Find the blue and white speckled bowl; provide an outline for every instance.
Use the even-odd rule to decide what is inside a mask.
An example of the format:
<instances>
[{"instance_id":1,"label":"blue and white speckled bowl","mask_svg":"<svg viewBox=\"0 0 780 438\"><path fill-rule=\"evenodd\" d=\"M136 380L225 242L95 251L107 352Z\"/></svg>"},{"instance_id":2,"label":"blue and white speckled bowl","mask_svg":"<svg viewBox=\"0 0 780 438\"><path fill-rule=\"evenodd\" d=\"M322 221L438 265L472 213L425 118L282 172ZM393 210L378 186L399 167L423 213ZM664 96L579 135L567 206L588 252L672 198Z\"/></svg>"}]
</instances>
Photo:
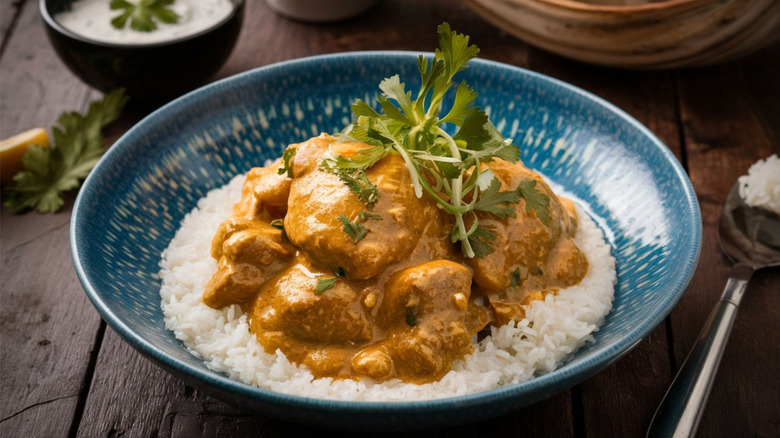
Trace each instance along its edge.
<instances>
[{"instance_id":1,"label":"blue and white speckled bowl","mask_svg":"<svg viewBox=\"0 0 780 438\"><path fill-rule=\"evenodd\" d=\"M533 72L490 61L475 61L460 75L480 93L478 104L488 109L496 126L524 149L523 162L546 175L571 196L585 203L612 243L617 260L619 281L613 310L592 343L559 369L526 382L479 394L425 402L362 403L312 399L276 393L236 382L208 369L165 329L160 305L158 267L160 256L184 217L208 191L226 183L232 177L279 155L286 145L324 132L335 132L351 121L350 104L356 98L372 101L382 79L398 72L411 88L419 86L415 54L400 52L365 52L314 57L281 63L240 74L199 89L169 104L147 117L118 140L86 180L74 207L71 228L72 255L77 273L89 298L110 326L141 353L188 383L224 399L265 414L338 427L390 430L451 425L498 415L558 393L599 372L634 347L659 324L679 300L696 267L701 245L701 218L693 188L674 156L650 131L616 107L584 91Z\"/></svg>"}]
</instances>

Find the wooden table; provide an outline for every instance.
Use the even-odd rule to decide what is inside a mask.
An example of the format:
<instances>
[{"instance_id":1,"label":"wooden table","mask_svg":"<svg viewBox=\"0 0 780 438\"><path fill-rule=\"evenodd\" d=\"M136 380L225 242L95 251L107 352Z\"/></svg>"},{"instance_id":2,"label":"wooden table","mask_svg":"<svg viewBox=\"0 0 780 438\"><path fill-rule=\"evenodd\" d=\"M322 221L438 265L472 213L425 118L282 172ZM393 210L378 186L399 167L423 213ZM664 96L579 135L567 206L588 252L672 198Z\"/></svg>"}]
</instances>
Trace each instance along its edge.
<instances>
[{"instance_id":1,"label":"wooden table","mask_svg":"<svg viewBox=\"0 0 780 438\"><path fill-rule=\"evenodd\" d=\"M431 432L407 433L403 436L554 436L623 437L642 436L657 406L726 282L729 264L718 248L716 226L722 203L734 180L758 159L780 152L780 46L775 46L738 61L714 67L655 72L631 72L581 64L535 49L501 32L455 1L385 0L360 17L337 25L308 25L276 17L261 0L248 1L244 28L234 53L217 77L224 77L256 67L303 56L344 51L386 49L429 51L435 46L434 28L445 19L479 45L482 58L520 66L570 82L615 103L651 129L675 154L689 174L701 206L704 230L700 264L684 297L663 324L618 363L572 389L525 409L483 422ZM128 436L325 436L323 431L245 412L192 389L143 358L109 329L88 301L76 277L69 253L68 228L74 193L68 195L64 210L54 215L12 215L2 208L2 298L0 302L0 395L0 437ZM701 437L780 436L780 270L757 272L744 299L700 428ZM35 126L51 126L61 111L82 109L100 94L78 81L58 59L45 36L35 0L4 0L0 3L2 138ZM107 132L108 145L149 111L131 107Z\"/></svg>"}]
</instances>

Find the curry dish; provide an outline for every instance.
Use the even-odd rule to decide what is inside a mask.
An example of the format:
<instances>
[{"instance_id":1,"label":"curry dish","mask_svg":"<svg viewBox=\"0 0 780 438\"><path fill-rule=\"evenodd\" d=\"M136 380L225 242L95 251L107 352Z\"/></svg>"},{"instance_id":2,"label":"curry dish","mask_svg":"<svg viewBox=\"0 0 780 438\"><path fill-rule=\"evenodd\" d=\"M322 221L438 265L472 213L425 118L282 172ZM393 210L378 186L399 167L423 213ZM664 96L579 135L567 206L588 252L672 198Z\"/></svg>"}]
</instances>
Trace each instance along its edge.
<instances>
[{"instance_id":1,"label":"curry dish","mask_svg":"<svg viewBox=\"0 0 780 438\"><path fill-rule=\"evenodd\" d=\"M522 199L513 206L516 217L499 218L480 211L478 220L495 231L494 251L480 258L465 258L450 238L454 220L427 196L415 197L409 173L400 154L392 151L365 172L369 180L378 187L377 198L370 215L364 215L365 206L337 175L323 171L319 166L326 153L346 154L369 145L338 143L335 138L325 135L288 147L296 151L289 163L293 177L279 173L283 161L250 170L242 190L242 199L234 206L233 213L220 226L212 241L211 254L218 262L218 269L203 291L203 301L215 309L238 303L250 319L250 328L268 353L280 350L293 362L305 365L316 377L394 379L420 384L438 380L452 368L453 361L473 352L472 337L490 325L500 326L522 318L527 303L580 282L588 270L588 260L572 240L578 223L572 201L557 197L539 175L521 165L495 158L485 165L500 179L502 193L530 179L535 180L537 189L549 195L551 221L541 221L534 210L527 210ZM349 223L358 227L359 236L346 232Z\"/></svg>"}]
</instances>

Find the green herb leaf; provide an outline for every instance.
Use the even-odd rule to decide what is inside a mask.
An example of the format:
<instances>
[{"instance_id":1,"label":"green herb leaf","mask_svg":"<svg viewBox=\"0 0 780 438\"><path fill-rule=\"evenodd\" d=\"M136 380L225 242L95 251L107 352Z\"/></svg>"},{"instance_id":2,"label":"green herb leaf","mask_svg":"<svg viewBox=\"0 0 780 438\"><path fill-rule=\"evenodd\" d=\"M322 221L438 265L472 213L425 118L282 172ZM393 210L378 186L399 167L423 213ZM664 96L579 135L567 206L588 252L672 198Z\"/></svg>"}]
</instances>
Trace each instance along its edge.
<instances>
[{"instance_id":1,"label":"green herb leaf","mask_svg":"<svg viewBox=\"0 0 780 438\"><path fill-rule=\"evenodd\" d=\"M500 180L495 176L486 190L482 192L480 198L474 204L473 209L489 213L495 216L504 218L507 217L516 217L515 211L511 204L516 204L521 196L517 191L503 192L499 191L501 184Z\"/></svg>"},{"instance_id":2,"label":"green herb leaf","mask_svg":"<svg viewBox=\"0 0 780 438\"><path fill-rule=\"evenodd\" d=\"M293 167L291 161L295 156L297 152L297 148L287 148L283 153L282 159L284 164L277 171L280 176L286 173L288 178L294 178L293 171Z\"/></svg>"},{"instance_id":3,"label":"green herb leaf","mask_svg":"<svg viewBox=\"0 0 780 438\"><path fill-rule=\"evenodd\" d=\"M553 220L550 211L550 199L548 195L536 189L537 180L529 179L522 182L518 185L517 192L526 200L526 211L535 211L536 215L542 223L549 226Z\"/></svg>"},{"instance_id":4,"label":"green herb leaf","mask_svg":"<svg viewBox=\"0 0 780 438\"><path fill-rule=\"evenodd\" d=\"M464 82L461 82L456 91L456 96L454 100L453 105L447 115L441 119L441 123L451 123L461 126L467 116L471 115L476 110L470 107L478 96L478 94Z\"/></svg>"},{"instance_id":5,"label":"green herb leaf","mask_svg":"<svg viewBox=\"0 0 780 438\"><path fill-rule=\"evenodd\" d=\"M406 311L406 323L411 327L415 327L418 323L416 316L412 308L407 308Z\"/></svg>"},{"instance_id":6,"label":"green herb leaf","mask_svg":"<svg viewBox=\"0 0 780 438\"><path fill-rule=\"evenodd\" d=\"M271 227L281 230L285 230L284 229L283 219L276 219L270 222Z\"/></svg>"},{"instance_id":7,"label":"green herb leaf","mask_svg":"<svg viewBox=\"0 0 780 438\"><path fill-rule=\"evenodd\" d=\"M344 224L343 229L354 241L356 245L370 231L364 227L364 222L370 219L378 220L382 220L381 216L365 212L361 212L354 221L350 221L345 215L339 215L340 221Z\"/></svg>"},{"instance_id":8,"label":"green herb leaf","mask_svg":"<svg viewBox=\"0 0 780 438\"><path fill-rule=\"evenodd\" d=\"M372 210L379 198L377 186L369 181L367 177L363 171L358 171L351 174L347 173L338 174L339 176L349 188L350 190L358 195L358 200L365 202L368 209Z\"/></svg>"},{"instance_id":9,"label":"green herb leaf","mask_svg":"<svg viewBox=\"0 0 780 438\"><path fill-rule=\"evenodd\" d=\"M396 100L399 104L403 112L407 114L412 114L411 91L405 91L405 84L400 82L400 79L398 75L394 75L380 82L379 87L384 93L386 103L389 103L388 98ZM403 122L410 123L408 119L400 111L399 113L396 108L396 113ZM380 105L382 102L380 99Z\"/></svg>"},{"instance_id":10,"label":"green herb leaf","mask_svg":"<svg viewBox=\"0 0 780 438\"><path fill-rule=\"evenodd\" d=\"M513 273L512 275L511 282L511 286L513 287L517 287L520 283L520 272L519 268L516 268Z\"/></svg>"},{"instance_id":11,"label":"green herb leaf","mask_svg":"<svg viewBox=\"0 0 780 438\"><path fill-rule=\"evenodd\" d=\"M335 276L330 278L318 279L315 291L315 295L322 295L326 291L334 287L337 280L345 275L342 267L338 267L334 273Z\"/></svg>"},{"instance_id":12,"label":"green herb leaf","mask_svg":"<svg viewBox=\"0 0 780 438\"><path fill-rule=\"evenodd\" d=\"M39 213L53 213L60 209L64 203L61 193L78 187L104 153L101 130L104 126L116 119L128 99L125 95L123 88L107 94L101 101L91 103L86 114L71 112L63 113L58 120L58 125L53 128L53 144L51 149L32 144L23 158L24 169L14 176L15 185L6 189L8 197L5 203L15 214L32 208Z\"/></svg>"},{"instance_id":13,"label":"green herb leaf","mask_svg":"<svg viewBox=\"0 0 780 438\"><path fill-rule=\"evenodd\" d=\"M339 277L331 277L333 278L319 279L317 282L315 293L317 296L322 295L326 291L332 288L335 284Z\"/></svg>"},{"instance_id":14,"label":"green herb leaf","mask_svg":"<svg viewBox=\"0 0 780 438\"><path fill-rule=\"evenodd\" d=\"M358 200L365 202L368 209L372 210L379 198L378 187L369 180L362 168L366 168L371 166L385 156L389 150L381 146L379 147L363 149L350 159L340 156L327 155L320 163L320 169L329 173L336 174L347 185L350 190L358 195ZM348 137L348 141L363 141Z\"/></svg>"},{"instance_id":15,"label":"green herb leaf","mask_svg":"<svg viewBox=\"0 0 780 438\"><path fill-rule=\"evenodd\" d=\"M180 17L176 12L169 8L174 2L174 0L139 0L136 4L126 0L112 0L110 4L110 10L121 10L122 12L111 20L111 24L118 29L124 28L129 19L131 29L144 32L150 32L158 28L156 21L170 24L177 23Z\"/></svg>"},{"instance_id":16,"label":"green herb leaf","mask_svg":"<svg viewBox=\"0 0 780 438\"><path fill-rule=\"evenodd\" d=\"M490 228L480 225L475 228L473 232L467 234L468 242L474 253L475 257L481 258L493 252L492 242L497 238L496 234Z\"/></svg>"}]
</instances>

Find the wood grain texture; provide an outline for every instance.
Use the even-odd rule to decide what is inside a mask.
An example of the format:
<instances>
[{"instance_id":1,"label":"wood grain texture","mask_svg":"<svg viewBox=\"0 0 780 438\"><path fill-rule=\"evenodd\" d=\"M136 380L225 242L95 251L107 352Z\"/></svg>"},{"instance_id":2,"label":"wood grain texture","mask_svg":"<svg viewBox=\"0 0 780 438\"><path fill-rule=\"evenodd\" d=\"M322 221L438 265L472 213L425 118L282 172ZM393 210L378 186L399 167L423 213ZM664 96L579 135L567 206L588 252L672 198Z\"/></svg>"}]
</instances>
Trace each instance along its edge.
<instances>
[{"instance_id":1,"label":"wood grain texture","mask_svg":"<svg viewBox=\"0 0 780 438\"><path fill-rule=\"evenodd\" d=\"M272 63L300 57L339 52L370 50L398 50L431 51L437 44L435 29L442 21L447 21L456 29L471 36L471 41L477 42L481 50L480 57L524 66L526 47L507 35L490 26L474 15L461 2L435 1L387 0L378 3L362 15L346 21L329 24L308 24L281 18L266 7L265 2L247 2L244 28L234 51L225 66L216 75L222 77ZM512 50L505 50L505 43L515 44Z\"/></svg>"},{"instance_id":2,"label":"wood grain texture","mask_svg":"<svg viewBox=\"0 0 780 438\"><path fill-rule=\"evenodd\" d=\"M48 128L55 122L58 114L64 110L76 110L84 107L92 92L69 72L55 54L46 36L35 1L26 1L13 34L8 42L8 46L0 62L0 77L3 85L0 89L0 138L6 138L24 130L39 126Z\"/></svg>"},{"instance_id":3,"label":"wood grain texture","mask_svg":"<svg viewBox=\"0 0 780 438\"><path fill-rule=\"evenodd\" d=\"M5 47L9 34L13 29L13 25L15 22L24 0L17 0L13 1L9 0L0 1L0 56L2 56L3 50Z\"/></svg>"},{"instance_id":4,"label":"wood grain texture","mask_svg":"<svg viewBox=\"0 0 780 438\"><path fill-rule=\"evenodd\" d=\"M40 235L29 241L2 251L2 305L0 309L0 334L2 332L0 354L0 384L3 400L0 410L0 436L65 436L71 424L85 377L90 354L93 347L100 319L81 290L70 260L68 237L68 221L50 230L42 230ZM26 226L23 217L10 217L4 209L2 237Z\"/></svg>"},{"instance_id":5,"label":"wood grain texture","mask_svg":"<svg viewBox=\"0 0 780 438\"><path fill-rule=\"evenodd\" d=\"M681 360L686 356L725 285L730 264L720 251L717 241L717 223L723 202L734 181L755 161L780 151L778 136L780 88L774 83L780 70L778 51L776 46L755 57L712 68L683 71L679 73L679 90L682 120L690 176L700 201L704 226L703 247L699 265L688 290L671 316L675 356ZM777 362L780 357L780 329L777 323L780 305L777 293L780 282L780 271L775 270L758 273L750 284L743 300L706 409L699 430L700 436L778 436L780 432L780 375L777 371Z\"/></svg>"},{"instance_id":6,"label":"wood grain texture","mask_svg":"<svg viewBox=\"0 0 780 438\"><path fill-rule=\"evenodd\" d=\"M0 406L0 436L64 437L70 428L87 373L88 363L100 322L97 312L91 307L76 278L69 252L68 230L70 211L75 194L71 192L66 199L66 208L58 214L13 216L4 207L0 217L1 266L0 276L2 280L0 315L0 391L3 402ZM57 59L45 37L37 9L37 2L27 1L22 9L0 64L0 129L2 138L35 126L51 126L61 111L82 109L90 91L73 77ZM3 2L3 23L9 7L9 2Z\"/></svg>"}]
</instances>

